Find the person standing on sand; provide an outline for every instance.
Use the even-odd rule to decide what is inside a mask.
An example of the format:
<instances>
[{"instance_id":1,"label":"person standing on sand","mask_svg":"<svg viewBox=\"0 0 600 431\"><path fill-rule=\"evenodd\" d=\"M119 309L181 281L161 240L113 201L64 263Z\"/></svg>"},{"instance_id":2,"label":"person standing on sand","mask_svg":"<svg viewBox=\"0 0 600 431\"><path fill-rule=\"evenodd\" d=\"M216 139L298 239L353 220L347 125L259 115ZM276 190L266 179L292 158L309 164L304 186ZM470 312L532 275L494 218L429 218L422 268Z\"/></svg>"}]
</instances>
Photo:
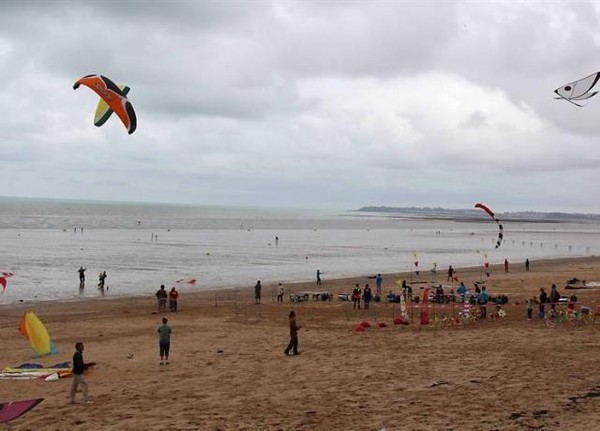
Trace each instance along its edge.
<instances>
[{"instance_id":1,"label":"person standing on sand","mask_svg":"<svg viewBox=\"0 0 600 431\"><path fill-rule=\"evenodd\" d=\"M527 299L526 304L527 302L527 320L531 320L534 306L534 304L537 304L538 302L537 298L534 296L530 297L532 298Z\"/></svg>"},{"instance_id":2,"label":"person standing on sand","mask_svg":"<svg viewBox=\"0 0 600 431\"><path fill-rule=\"evenodd\" d=\"M486 289L486 286L482 286L481 291L479 295L478 300L480 308L480 319L486 319L487 315L487 304L489 300L489 295Z\"/></svg>"},{"instance_id":3,"label":"person standing on sand","mask_svg":"<svg viewBox=\"0 0 600 431\"><path fill-rule=\"evenodd\" d=\"M166 311L166 306L168 295L164 285L161 285L159 290L157 291L155 295L157 299L158 305L158 312L162 312Z\"/></svg>"},{"instance_id":4,"label":"person standing on sand","mask_svg":"<svg viewBox=\"0 0 600 431\"><path fill-rule=\"evenodd\" d=\"M369 284L365 284L365 287L363 293L364 308L369 310L369 306L372 299L372 292L370 286L369 288Z\"/></svg>"},{"instance_id":5,"label":"person standing on sand","mask_svg":"<svg viewBox=\"0 0 600 431\"><path fill-rule=\"evenodd\" d=\"M525 268L526 272L529 272L530 268L530 262L528 258L527 258L525 262Z\"/></svg>"},{"instance_id":6,"label":"person standing on sand","mask_svg":"<svg viewBox=\"0 0 600 431\"><path fill-rule=\"evenodd\" d=\"M174 285L168 295L169 299L169 310L172 312L177 312L178 300L178 296L179 294Z\"/></svg>"},{"instance_id":7,"label":"person standing on sand","mask_svg":"<svg viewBox=\"0 0 600 431\"><path fill-rule=\"evenodd\" d=\"M455 272L452 266L450 265L448 269L448 272L447 281L453 281L454 273Z\"/></svg>"},{"instance_id":8,"label":"person standing on sand","mask_svg":"<svg viewBox=\"0 0 600 431\"><path fill-rule=\"evenodd\" d=\"M290 341L284 352L285 356L289 356L289 352L292 351L293 355L299 355L300 353L298 350L298 336L297 332L301 327L297 324L295 319L296 315L292 309L289 314Z\"/></svg>"},{"instance_id":9,"label":"person standing on sand","mask_svg":"<svg viewBox=\"0 0 600 431\"><path fill-rule=\"evenodd\" d=\"M401 292L404 297L405 301L410 302L412 302L412 287L407 284L406 280L402 280L401 288L402 292Z\"/></svg>"},{"instance_id":10,"label":"person standing on sand","mask_svg":"<svg viewBox=\"0 0 600 431\"><path fill-rule=\"evenodd\" d=\"M284 289L283 284L281 283L278 284L277 299L277 303L283 303Z\"/></svg>"},{"instance_id":11,"label":"person standing on sand","mask_svg":"<svg viewBox=\"0 0 600 431\"><path fill-rule=\"evenodd\" d=\"M260 304L261 302L261 288L262 288L260 280L258 280L254 288L255 290L255 304Z\"/></svg>"},{"instance_id":12,"label":"person standing on sand","mask_svg":"<svg viewBox=\"0 0 600 431\"><path fill-rule=\"evenodd\" d=\"M356 283L352 293L353 307L353 309L357 309L356 308L360 309L360 301L362 292L360 288L358 283Z\"/></svg>"},{"instance_id":13,"label":"person standing on sand","mask_svg":"<svg viewBox=\"0 0 600 431\"><path fill-rule=\"evenodd\" d=\"M90 404L93 402L88 399L88 384L84 376L84 371L88 369L89 365L84 363L83 354L84 346L82 342L77 342L75 346L76 351L73 357L73 366L72 370L73 374L73 379L70 388L70 403L75 405L75 398L78 387L81 387L83 395L83 404Z\"/></svg>"},{"instance_id":14,"label":"person standing on sand","mask_svg":"<svg viewBox=\"0 0 600 431\"><path fill-rule=\"evenodd\" d=\"M556 313L556 305L559 303L561 294L557 291L557 286L554 284L552 284L549 299L552 313L553 317Z\"/></svg>"},{"instance_id":15,"label":"person standing on sand","mask_svg":"<svg viewBox=\"0 0 600 431\"><path fill-rule=\"evenodd\" d=\"M463 302L463 304L466 300L467 289L463 282L461 282L459 287L457 289L457 294L458 292L460 299L461 297L461 302Z\"/></svg>"},{"instance_id":16,"label":"person standing on sand","mask_svg":"<svg viewBox=\"0 0 600 431\"><path fill-rule=\"evenodd\" d=\"M546 318L545 317L545 305L548 299L548 296L544 288L540 288L539 303L539 317L542 319Z\"/></svg>"},{"instance_id":17,"label":"person standing on sand","mask_svg":"<svg viewBox=\"0 0 600 431\"><path fill-rule=\"evenodd\" d=\"M382 286L383 278L381 274L379 272L376 277L376 296L381 297L382 293Z\"/></svg>"},{"instance_id":18,"label":"person standing on sand","mask_svg":"<svg viewBox=\"0 0 600 431\"><path fill-rule=\"evenodd\" d=\"M159 335L159 347L160 361L160 365L169 365L170 341L171 329L169 325L167 325L168 320L165 316L162 319L162 324L157 331Z\"/></svg>"},{"instance_id":19,"label":"person standing on sand","mask_svg":"<svg viewBox=\"0 0 600 431\"><path fill-rule=\"evenodd\" d=\"M320 286L322 285L321 274L322 274L319 269L317 269L316 276L316 285Z\"/></svg>"},{"instance_id":20,"label":"person standing on sand","mask_svg":"<svg viewBox=\"0 0 600 431\"><path fill-rule=\"evenodd\" d=\"M508 259L505 259L504 262L504 272L507 273L509 272L509 263Z\"/></svg>"}]
</instances>

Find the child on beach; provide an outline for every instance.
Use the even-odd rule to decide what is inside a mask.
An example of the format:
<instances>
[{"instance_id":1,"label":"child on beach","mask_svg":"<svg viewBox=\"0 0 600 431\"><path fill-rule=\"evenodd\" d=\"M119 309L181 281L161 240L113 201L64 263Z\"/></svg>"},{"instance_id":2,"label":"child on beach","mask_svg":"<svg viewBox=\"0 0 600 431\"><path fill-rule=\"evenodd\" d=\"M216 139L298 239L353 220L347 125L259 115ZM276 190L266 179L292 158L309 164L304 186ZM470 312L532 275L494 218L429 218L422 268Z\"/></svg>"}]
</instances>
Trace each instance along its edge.
<instances>
[{"instance_id":1,"label":"child on beach","mask_svg":"<svg viewBox=\"0 0 600 431\"><path fill-rule=\"evenodd\" d=\"M575 295L571 295L569 298L568 304L567 307L567 311L568 313L572 313L574 312L575 304L577 301L577 296Z\"/></svg>"},{"instance_id":2,"label":"child on beach","mask_svg":"<svg viewBox=\"0 0 600 431\"><path fill-rule=\"evenodd\" d=\"M534 307L534 305L538 303L537 297L533 296L529 298L528 298L526 302L527 306L527 320L531 320Z\"/></svg>"},{"instance_id":3,"label":"child on beach","mask_svg":"<svg viewBox=\"0 0 600 431\"><path fill-rule=\"evenodd\" d=\"M281 283L278 284L277 297L277 303L283 303L284 289L283 284Z\"/></svg>"},{"instance_id":4,"label":"child on beach","mask_svg":"<svg viewBox=\"0 0 600 431\"><path fill-rule=\"evenodd\" d=\"M491 316L492 320L498 320L503 314L502 310L503 300L502 296L497 296L497 297L493 299L493 301L495 305L495 310Z\"/></svg>"},{"instance_id":5,"label":"child on beach","mask_svg":"<svg viewBox=\"0 0 600 431\"><path fill-rule=\"evenodd\" d=\"M261 282L262 281L258 280L254 288L255 292L255 304L260 304L261 302Z\"/></svg>"}]
</instances>

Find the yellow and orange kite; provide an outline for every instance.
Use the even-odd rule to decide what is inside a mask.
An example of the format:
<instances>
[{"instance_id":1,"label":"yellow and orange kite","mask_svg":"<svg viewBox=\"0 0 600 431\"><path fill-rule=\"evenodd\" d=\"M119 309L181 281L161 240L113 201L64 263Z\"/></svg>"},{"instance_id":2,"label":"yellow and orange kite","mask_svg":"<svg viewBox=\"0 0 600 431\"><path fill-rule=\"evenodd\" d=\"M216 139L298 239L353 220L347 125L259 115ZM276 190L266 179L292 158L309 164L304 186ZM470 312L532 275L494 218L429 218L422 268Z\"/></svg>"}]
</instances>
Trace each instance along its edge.
<instances>
[{"instance_id":1,"label":"yellow and orange kite","mask_svg":"<svg viewBox=\"0 0 600 431\"><path fill-rule=\"evenodd\" d=\"M94 124L99 127L105 123L111 115L113 111L117 114L130 134L136 130L137 124L137 120L135 112L131 103L127 97L129 91L129 87L122 85L117 85L110 79L102 75L88 75L81 78L75 82L73 89L77 89L82 84L88 87L98 94L101 98L98 104L94 120Z\"/></svg>"},{"instance_id":2,"label":"yellow and orange kite","mask_svg":"<svg viewBox=\"0 0 600 431\"><path fill-rule=\"evenodd\" d=\"M27 337L38 358L44 356L51 354L59 353L58 352L45 327L41 321L34 312L30 311L24 313L19 325L19 330L21 334Z\"/></svg>"}]
</instances>

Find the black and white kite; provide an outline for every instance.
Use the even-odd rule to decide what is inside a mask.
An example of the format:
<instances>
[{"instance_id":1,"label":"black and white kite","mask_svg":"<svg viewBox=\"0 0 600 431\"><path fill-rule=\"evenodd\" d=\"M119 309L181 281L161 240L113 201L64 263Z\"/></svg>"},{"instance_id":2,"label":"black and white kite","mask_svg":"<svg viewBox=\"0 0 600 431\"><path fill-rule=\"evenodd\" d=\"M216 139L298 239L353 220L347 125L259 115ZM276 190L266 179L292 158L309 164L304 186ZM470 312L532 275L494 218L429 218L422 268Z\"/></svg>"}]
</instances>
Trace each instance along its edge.
<instances>
[{"instance_id":1,"label":"black and white kite","mask_svg":"<svg viewBox=\"0 0 600 431\"><path fill-rule=\"evenodd\" d=\"M563 99L577 106L582 107L578 102L586 100L596 95L600 91L593 91L600 80L600 72L596 72L584 78L566 84L558 88L554 92L559 96L555 99Z\"/></svg>"}]
</instances>

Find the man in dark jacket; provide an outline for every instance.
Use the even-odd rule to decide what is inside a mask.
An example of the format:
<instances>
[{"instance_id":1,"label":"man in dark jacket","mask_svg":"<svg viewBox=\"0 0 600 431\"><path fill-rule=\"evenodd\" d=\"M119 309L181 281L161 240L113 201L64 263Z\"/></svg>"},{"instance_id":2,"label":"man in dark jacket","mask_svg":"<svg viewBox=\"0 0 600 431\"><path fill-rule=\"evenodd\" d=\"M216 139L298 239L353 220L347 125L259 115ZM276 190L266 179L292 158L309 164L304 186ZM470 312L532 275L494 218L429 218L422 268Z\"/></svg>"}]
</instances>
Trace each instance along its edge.
<instances>
[{"instance_id":1,"label":"man in dark jacket","mask_svg":"<svg viewBox=\"0 0 600 431\"><path fill-rule=\"evenodd\" d=\"M284 351L284 355L288 356L291 349L294 355L299 355L298 346L298 336L297 331L301 328L296 322L295 316L296 316L295 312L292 310L289 314L290 341L288 345Z\"/></svg>"},{"instance_id":2,"label":"man in dark jacket","mask_svg":"<svg viewBox=\"0 0 600 431\"><path fill-rule=\"evenodd\" d=\"M157 299L158 303L158 312L162 312L166 311L166 307L168 295L164 285L161 285L159 290L157 291L155 295Z\"/></svg>"},{"instance_id":3,"label":"man in dark jacket","mask_svg":"<svg viewBox=\"0 0 600 431\"><path fill-rule=\"evenodd\" d=\"M83 395L83 401L86 405L92 403L92 401L88 400L88 384L84 376L84 371L88 369L88 365L84 363L83 354L84 346L82 342L77 342L75 346L76 351L73 357L73 378L70 390L70 403L74 405L76 392L79 386L81 387Z\"/></svg>"}]
</instances>

